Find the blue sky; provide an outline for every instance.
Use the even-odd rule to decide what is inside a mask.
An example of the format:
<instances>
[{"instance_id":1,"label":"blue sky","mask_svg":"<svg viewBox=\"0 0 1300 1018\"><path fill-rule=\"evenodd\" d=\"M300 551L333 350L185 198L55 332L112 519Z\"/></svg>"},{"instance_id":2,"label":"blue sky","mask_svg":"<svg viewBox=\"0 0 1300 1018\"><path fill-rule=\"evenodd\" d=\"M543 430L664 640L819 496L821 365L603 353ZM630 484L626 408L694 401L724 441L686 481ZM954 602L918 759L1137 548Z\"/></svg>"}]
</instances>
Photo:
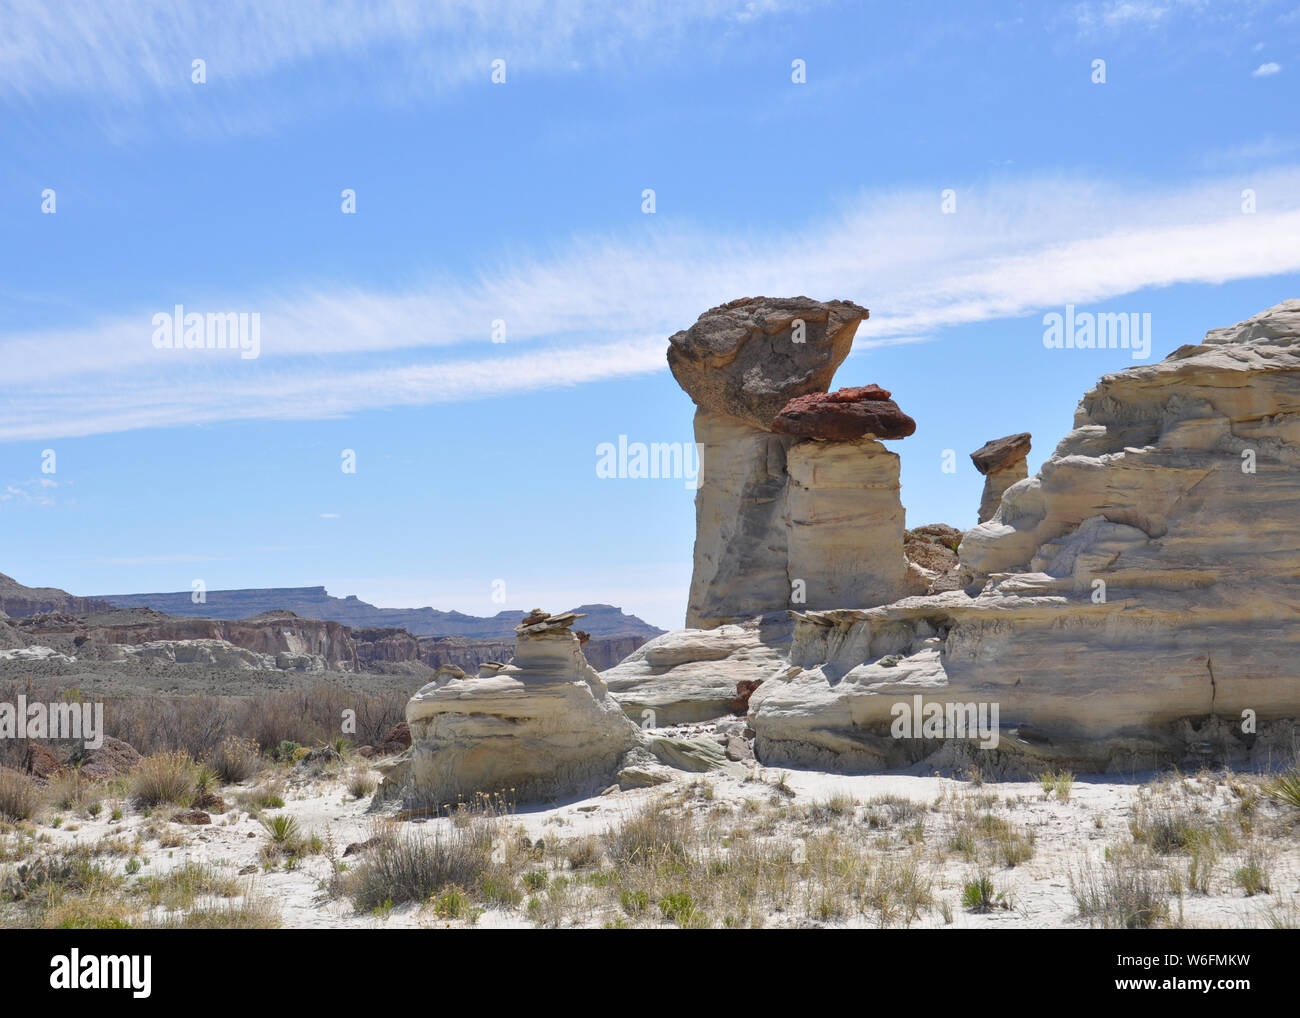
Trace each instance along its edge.
<instances>
[{"instance_id":1,"label":"blue sky","mask_svg":"<svg viewBox=\"0 0 1300 1018\"><path fill-rule=\"evenodd\" d=\"M1046 350L1042 315L1064 309L1151 313L1154 358L1300 292L1300 152L1297 3L868 4L688 3L59 4L0 1L0 572L81 593L317 584L387 606L431 606L477 613L611 601L665 628L682 624L694 532L693 492L681 479L600 479L595 470L599 442L690 442L692 406L665 368L666 338L714 304L755 293L852 299L873 310L835 385L881 383L918 422L917 434L897 443L908 523L973 524L982 481L966 455L989 438L1030 430L1034 470L1070 427L1075 404L1100 374L1135 364L1128 350ZM154 349L152 317L179 304L198 312L258 312L261 354ZM356 474L340 470L342 449L356 450ZM341 212L343 188L356 190L356 214ZM942 472L944 449L957 451L957 473ZM956 192L956 212L941 211L943 189ZM205 60L206 82L192 82L193 60ZM792 61L805 61L806 82L792 82Z\"/></svg>"}]
</instances>

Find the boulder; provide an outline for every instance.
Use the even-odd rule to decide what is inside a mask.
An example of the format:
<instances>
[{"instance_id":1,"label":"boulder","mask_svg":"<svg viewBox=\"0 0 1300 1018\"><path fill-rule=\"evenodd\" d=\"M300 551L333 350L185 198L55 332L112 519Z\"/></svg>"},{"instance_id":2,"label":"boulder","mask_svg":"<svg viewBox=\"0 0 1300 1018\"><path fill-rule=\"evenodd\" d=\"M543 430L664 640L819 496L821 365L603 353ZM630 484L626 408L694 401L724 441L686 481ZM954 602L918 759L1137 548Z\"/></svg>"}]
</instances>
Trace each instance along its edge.
<instances>
[{"instance_id":1,"label":"boulder","mask_svg":"<svg viewBox=\"0 0 1300 1018\"><path fill-rule=\"evenodd\" d=\"M21 770L28 775L39 778L46 779L56 776L62 769L62 765L56 755L48 748L38 743L28 743L21 765Z\"/></svg>"},{"instance_id":2,"label":"boulder","mask_svg":"<svg viewBox=\"0 0 1300 1018\"><path fill-rule=\"evenodd\" d=\"M772 431L797 437L844 441L850 441L866 437L881 439L897 439L909 436L915 432L916 422L903 412L890 397L890 392L874 385L844 388L832 393L814 393L797 397L788 402L771 424Z\"/></svg>"},{"instance_id":3,"label":"boulder","mask_svg":"<svg viewBox=\"0 0 1300 1018\"><path fill-rule=\"evenodd\" d=\"M1031 433L1019 433L986 442L981 448L970 454L970 458L978 471L982 474L987 475L1026 458L1031 449Z\"/></svg>"},{"instance_id":4,"label":"boulder","mask_svg":"<svg viewBox=\"0 0 1300 1018\"><path fill-rule=\"evenodd\" d=\"M405 720L392 726L385 736L379 748L381 752L388 753L400 752L412 745L409 725Z\"/></svg>"},{"instance_id":5,"label":"boulder","mask_svg":"<svg viewBox=\"0 0 1300 1018\"><path fill-rule=\"evenodd\" d=\"M692 327L671 336L667 362L676 380L701 409L733 417L764 431L792 397L828 389L835 371L848 355L858 324L869 316L868 310L848 301L819 302L806 297L786 298L742 298L706 311Z\"/></svg>"}]
</instances>

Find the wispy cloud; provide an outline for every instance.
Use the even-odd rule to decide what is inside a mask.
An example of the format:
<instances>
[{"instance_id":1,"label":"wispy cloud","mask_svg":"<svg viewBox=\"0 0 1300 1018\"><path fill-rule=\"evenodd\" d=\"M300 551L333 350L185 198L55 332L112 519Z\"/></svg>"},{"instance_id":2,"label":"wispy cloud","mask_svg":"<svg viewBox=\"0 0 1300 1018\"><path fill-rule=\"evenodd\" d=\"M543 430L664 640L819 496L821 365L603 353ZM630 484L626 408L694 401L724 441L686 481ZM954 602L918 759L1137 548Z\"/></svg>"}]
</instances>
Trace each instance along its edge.
<instances>
[{"instance_id":1,"label":"wispy cloud","mask_svg":"<svg viewBox=\"0 0 1300 1018\"><path fill-rule=\"evenodd\" d=\"M1252 72L1252 77L1269 77L1278 74L1282 69L1280 65L1274 62L1269 62L1260 65L1256 70Z\"/></svg>"},{"instance_id":2,"label":"wispy cloud","mask_svg":"<svg viewBox=\"0 0 1300 1018\"><path fill-rule=\"evenodd\" d=\"M669 229L638 240L578 240L559 253L516 261L462 280L443 278L406 293L354 292L263 301L257 294L238 300L237 309L264 309L261 358L242 361L232 352L155 350L150 343L152 310L145 308L86 327L0 337L0 394L8 410L0 421L0 440L47 438L242 419L325 418L376 408L476 399L664 370L665 338L712 305L747 293L851 298L873 309L860 334L861 347L923 341L953 326L1020 315L1066 303L1095 302L1149 287L1263 277L1300 271L1300 167L1176 188L1117 188L1077 179L1008 179L983 187L958 188L958 213L941 215L939 194L917 191L862 196L834 218L789 232L735 237ZM1241 187L1256 191L1259 213L1241 214ZM505 344L490 342L491 322L501 317L508 324ZM230 306L185 300L188 307L221 310Z\"/></svg>"},{"instance_id":3,"label":"wispy cloud","mask_svg":"<svg viewBox=\"0 0 1300 1018\"><path fill-rule=\"evenodd\" d=\"M59 486L58 482L48 478L41 478L6 484L0 492L0 504L6 503L41 506L54 506L56 500L50 491Z\"/></svg>"},{"instance_id":4,"label":"wispy cloud","mask_svg":"<svg viewBox=\"0 0 1300 1018\"><path fill-rule=\"evenodd\" d=\"M603 0L556 0L550 3L522 3L517 0L295 0L281 4L239 0L210 3L175 0L0 0L0 99L33 104L54 97L84 102L109 134L130 133L132 114L147 108L155 125L163 113L190 133L260 133L304 111L324 112L364 100L398 106L435 97L474 82L489 84L492 60L506 60L507 82L538 75L625 65L635 60L671 60L676 42L718 35L730 25L741 29L786 5L775 0L666 0L660 3L609 4ZM311 63L316 71L311 89L294 88L292 78ZM193 61L204 60L206 83L192 82Z\"/></svg>"}]
</instances>

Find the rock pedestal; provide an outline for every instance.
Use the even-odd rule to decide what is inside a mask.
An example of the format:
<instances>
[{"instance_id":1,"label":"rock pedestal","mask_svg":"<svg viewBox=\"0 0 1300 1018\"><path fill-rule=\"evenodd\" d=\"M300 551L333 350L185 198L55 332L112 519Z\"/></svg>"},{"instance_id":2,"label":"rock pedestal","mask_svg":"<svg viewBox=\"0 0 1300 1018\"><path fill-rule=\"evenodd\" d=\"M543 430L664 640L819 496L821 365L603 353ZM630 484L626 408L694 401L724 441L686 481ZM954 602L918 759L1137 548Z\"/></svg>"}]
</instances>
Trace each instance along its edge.
<instances>
[{"instance_id":1,"label":"rock pedestal","mask_svg":"<svg viewBox=\"0 0 1300 1018\"><path fill-rule=\"evenodd\" d=\"M401 798L407 805L438 808L481 793L501 793L511 801L528 802L593 792L611 783L625 754L639 743L638 730L609 695L604 682L584 659L578 637L569 627L578 615L554 616L535 611L517 627L518 639L512 664L486 666L474 677L448 669L416 693L404 711L410 730L411 750L386 777L377 801Z\"/></svg>"},{"instance_id":2,"label":"rock pedestal","mask_svg":"<svg viewBox=\"0 0 1300 1018\"><path fill-rule=\"evenodd\" d=\"M872 439L827 442L808 438L793 445L786 456L790 481L786 505L788 560L792 607L812 609L881 604L918 591L908 587L909 569L903 550L905 513L900 500L899 457Z\"/></svg>"},{"instance_id":3,"label":"rock pedestal","mask_svg":"<svg viewBox=\"0 0 1300 1018\"><path fill-rule=\"evenodd\" d=\"M848 301L818 302L804 298L748 298L710 309L690 328L671 337L668 358L674 376L696 403L695 437L702 451L694 564L686 621L689 629L707 629L790 608L875 605L913 591L903 550L903 510L899 499L898 460L875 441L910 436L916 425L890 398L890 392L874 385L825 392L837 367L847 355L857 326L869 313Z\"/></svg>"},{"instance_id":4,"label":"rock pedestal","mask_svg":"<svg viewBox=\"0 0 1300 1018\"><path fill-rule=\"evenodd\" d=\"M986 477L978 515L978 522L983 523L991 519L997 511L1005 491L1012 485L1028 477L1027 456L1031 448L1031 434L1019 433L988 442L970 455L975 466Z\"/></svg>"}]
</instances>

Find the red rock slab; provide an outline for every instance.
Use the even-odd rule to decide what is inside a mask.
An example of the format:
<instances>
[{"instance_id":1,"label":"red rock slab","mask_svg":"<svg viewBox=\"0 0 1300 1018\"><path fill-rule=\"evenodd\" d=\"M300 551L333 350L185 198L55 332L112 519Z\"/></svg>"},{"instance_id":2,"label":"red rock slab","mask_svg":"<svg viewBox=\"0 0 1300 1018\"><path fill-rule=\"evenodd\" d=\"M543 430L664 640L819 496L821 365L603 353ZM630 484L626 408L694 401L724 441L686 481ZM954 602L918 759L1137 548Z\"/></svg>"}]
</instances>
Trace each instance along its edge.
<instances>
[{"instance_id":1,"label":"red rock slab","mask_svg":"<svg viewBox=\"0 0 1300 1018\"><path fill-rule=\"evenodd\" d=\"M847 441L869 436L879 439L895 439L907 437L915 432L916 422L904 413L890 397L889 391L873 384L841 389L833 393L813 393L797 397L789 401L772 423L772 430L782 434L826 440Z\"/></svg>"}]
</instances>

